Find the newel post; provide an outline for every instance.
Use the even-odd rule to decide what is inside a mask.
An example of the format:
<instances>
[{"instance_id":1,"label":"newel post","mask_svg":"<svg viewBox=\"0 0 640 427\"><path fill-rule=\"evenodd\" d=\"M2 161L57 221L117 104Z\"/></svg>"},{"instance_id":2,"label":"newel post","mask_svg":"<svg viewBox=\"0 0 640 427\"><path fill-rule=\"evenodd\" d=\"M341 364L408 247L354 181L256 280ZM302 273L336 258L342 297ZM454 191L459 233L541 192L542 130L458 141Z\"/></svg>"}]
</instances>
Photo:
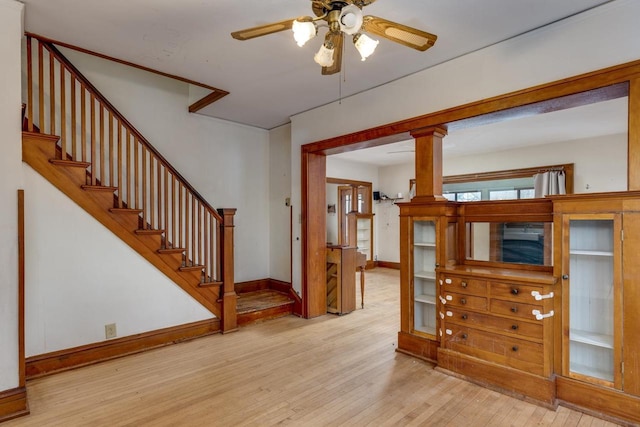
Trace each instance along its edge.
<instances>
[{"instance_id":1,"label":"newel post","mask_svg":"<svg viewBox=\"0 0 640 427\"><path fill-rule=\"evenodd\" d=\"M235 292L234 269L234 216L236 212L236 208L230 208L226 209L218 209L218 213L221 215L223 220L220 224L221 272L223 284L222 295L222 314L221 325L222 333L229 333L237 330L237 296Z\"/></svg>"},{"instance_id":2,"label":"newel post","mask_svg":"<svg viewBox=\"0 0 640 427\"><path fill-rule=\"evenodd\" d=\"M416 195L412 201L423 201L446 200L442 195L442 147L443 139L447 134L447 129L443 126L438 126L414 130L411 133L415 140L415 163L416 185Z\"/></svg>"}]
</instances>

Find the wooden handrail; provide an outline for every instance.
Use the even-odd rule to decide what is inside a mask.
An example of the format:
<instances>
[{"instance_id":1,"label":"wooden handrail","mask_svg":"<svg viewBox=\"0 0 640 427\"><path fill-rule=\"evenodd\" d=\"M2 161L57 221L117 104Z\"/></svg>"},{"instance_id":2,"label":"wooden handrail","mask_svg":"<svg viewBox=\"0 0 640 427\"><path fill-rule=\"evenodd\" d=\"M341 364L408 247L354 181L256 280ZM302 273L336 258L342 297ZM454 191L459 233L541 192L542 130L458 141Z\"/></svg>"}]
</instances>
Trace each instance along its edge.
<instances>
[{"instance_id":1,"label":"wooden handrail","mask_svg":"<svg viewBox=\"0 0 640 427\"><path fill-rule=\"evenodd\" d=\"M40 44L47 47L54 55L74 76L87 89L94 94L95 98L97 99L111 111L121 124L128 128L138 141L142 144L168 168L183 184L188 190L194 194L219 221L223 221L218 213L191 185L142 135L99 91L53 44L47 41L43 41L35 36L28 36L28 38L36 38Z\"/></svg>"},{"instance_id":2,"label":"wooden handrail","mask_svg":"<svg viewBox=\"0 0 640 427\"><path fill-rule=\"evenodd\" d=\"M27 127L51 134L61 133L58 151L61 160L87 163L87 183L96 190L114 190L114 208L126 208L140 210L139 221L142 229L163 230L162 249L177 249L183 252L183 266L185 271L202 269L201 282L214 283L233 279L233 264L232 219L231 210L220 211L213 208L195 189L51 42L27 34L27 78L28 82ZM226 299L230 300L233 283L225 283ZM233 323L228 318L225 324L233 329ZM224 316L235 317L235 310ZM234 307L227 300L226 308ZM37 40L37 50L31 45Z\"/></svg>"}]
</instances>

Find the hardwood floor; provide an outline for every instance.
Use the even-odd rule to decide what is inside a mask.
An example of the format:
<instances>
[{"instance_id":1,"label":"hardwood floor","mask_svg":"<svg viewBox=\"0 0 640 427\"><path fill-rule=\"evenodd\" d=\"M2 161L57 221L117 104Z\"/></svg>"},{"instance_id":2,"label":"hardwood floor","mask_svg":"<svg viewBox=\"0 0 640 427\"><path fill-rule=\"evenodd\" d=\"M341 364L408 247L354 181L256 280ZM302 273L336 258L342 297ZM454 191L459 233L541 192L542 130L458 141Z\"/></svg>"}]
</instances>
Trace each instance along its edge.
<instances>
[{"instance_id":1,"label":"hardwood floor","mask_svg":"<svg viewBox=\"0 0 640 427\"><path fill-rule=\"evenodd\" d=\"M611 426L615 425L563 407L553 411L509 397L441 373L423 361L395 352L396 336L399 329L399 280L397 271L379 268L366 271L365 307L343 316L328 315L309 320L290 316L242 327L238 332L226 335L215 335L27 382L31 415L5 423L2 427L27 426L266 426L274 425L311 426L393 426Z\"/></svg>"}]
</instances>

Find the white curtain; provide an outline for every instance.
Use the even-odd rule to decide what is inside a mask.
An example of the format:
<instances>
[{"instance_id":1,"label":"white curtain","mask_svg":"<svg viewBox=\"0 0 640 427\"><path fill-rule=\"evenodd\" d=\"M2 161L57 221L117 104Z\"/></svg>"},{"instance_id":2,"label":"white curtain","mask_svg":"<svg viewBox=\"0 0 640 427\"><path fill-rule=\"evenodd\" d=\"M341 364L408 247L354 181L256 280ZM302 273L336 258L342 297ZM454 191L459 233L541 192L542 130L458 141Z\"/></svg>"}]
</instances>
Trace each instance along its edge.
<instances>
[{"instance_id":1,"label":"white curtain","mask_svg":"<svg viewBox=\"0 0 640 427\"><path fill-rule=\"evenodd\" d=\"M546 171L534 175L534 192L537 199L549 195L553 195L566 194L566 188L565 183L566 179L564 171Z\"/></svg>"}]
</instances>

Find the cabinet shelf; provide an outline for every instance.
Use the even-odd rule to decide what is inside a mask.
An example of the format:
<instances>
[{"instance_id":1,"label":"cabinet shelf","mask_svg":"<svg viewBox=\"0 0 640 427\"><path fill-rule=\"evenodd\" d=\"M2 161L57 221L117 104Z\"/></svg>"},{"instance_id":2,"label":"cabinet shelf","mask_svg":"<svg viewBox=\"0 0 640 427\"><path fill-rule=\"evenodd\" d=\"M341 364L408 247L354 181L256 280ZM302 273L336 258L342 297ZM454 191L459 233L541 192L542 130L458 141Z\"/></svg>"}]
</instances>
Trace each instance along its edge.
<instances>
[{"instance_id":1,"label":"cabinet shelf","mask_svg":"<svg viewBox=\"0 0 640 427\"><path fill-rule=\"evenodd\" d=\"M570 341L609 349L613 349L613 336L609 335L595 333L586 331L571 329L570 332Z\"/></svg>"},{"instance_id":2,"label":"cabinet shelf","mask_svg":"<svg viewBox=\"0 0 640 427\"><path fill-rule=\"evenodd\" d=\"M595 367L577 363L571 363L571 372L582 375L595 378L599 378L607 380L613 380L613 376L612 372L602 369L595 368Z\"/></svg>"},{"instance_id":3,"label":"cabinet shelf","mask_svg":"<svg viewBox=\"0 0 640 427\"><path fill-rule=\"evenodd\" d=\"M414 273L414 277L417 278L434 280L435 282L436 276L436 275L434 271L419 271Z\"/></svg>"},{"instance_id":4,"label":"cabinet shelf","mask_svg":"<svg viewBox=\"0 0 640 427\"><path fill-rule=\"evenodd\" d=\"M436 297L433 295L422 294L418 295L415 295L414 300L414 301L428 304L432 304L435 305L436 303Z\"/></svg>"},{"instance_id":5,"label":"cabinet shelf","mask_svg":"<svg viewBox=\"0 0 640 427\"><path fill-rule=\"evenodd\" d=\"M587 250L571 250L570 253L572 255L594 256L612 257L614 255L612 251L607 251Z\"/></svg>"},{"instance_id":6,"label":"cabinet shelf","mask_svg":"<svg viewBox=\"0 0 640 427\"><path fill-rule=\"evenodd\" d=\"M436 244L432 242L414 242L414 246L423 247L430 247L435 248L436 246Z\"/></svg>"}]
</instances>

